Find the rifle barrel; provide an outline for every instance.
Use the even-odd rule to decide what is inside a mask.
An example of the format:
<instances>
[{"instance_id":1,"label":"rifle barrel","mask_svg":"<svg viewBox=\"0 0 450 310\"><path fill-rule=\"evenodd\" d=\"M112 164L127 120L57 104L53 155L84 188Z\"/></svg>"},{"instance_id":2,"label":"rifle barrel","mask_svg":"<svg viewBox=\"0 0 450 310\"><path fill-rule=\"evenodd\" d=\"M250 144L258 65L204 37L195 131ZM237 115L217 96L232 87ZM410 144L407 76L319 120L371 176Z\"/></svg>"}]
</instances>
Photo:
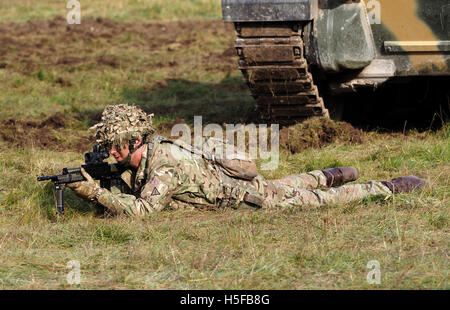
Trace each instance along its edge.
<instances>
[{"instance_id":1,"label":"rifle barrel","mask_svg":"<svg viewBox=\"0 0 450 310\"><path fill-rule=\"evenodd\" d=\"M53 176L42 176L37 178L37 182L38 181L54 180L57 179L57 176L55 175Z\"/></svg>"}]
</instances>

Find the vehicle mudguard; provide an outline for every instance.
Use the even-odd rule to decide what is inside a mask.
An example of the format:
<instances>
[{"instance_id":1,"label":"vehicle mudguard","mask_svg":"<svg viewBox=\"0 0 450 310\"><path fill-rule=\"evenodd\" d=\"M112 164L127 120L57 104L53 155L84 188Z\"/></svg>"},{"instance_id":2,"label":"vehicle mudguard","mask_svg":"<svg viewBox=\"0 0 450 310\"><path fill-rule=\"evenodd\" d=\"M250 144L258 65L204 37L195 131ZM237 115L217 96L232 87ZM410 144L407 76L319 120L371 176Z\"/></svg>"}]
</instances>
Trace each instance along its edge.
<instances>
[{"instance_id":1,"label":"vehicle mudguard","mask_svg":"<svg viewBox=\"0 0 450 310\"><path fill-rule=\"evenodd\" d=\"M348 69L361 69L369 65L376 56L376 52L375 45L366 9L364 2L354 3L344 3L340 0L329 0L324 6L319 9L318 16L316 23L316 29L315 36L317 52L321 68L327 71L339 72Z\"/></svg>"},{"instance_id":2,"label":"vehicle mudguard","mask_svg":"<svg viewBox=\"0 0 450 310\"><path fill-rule=\"evenodd\" d=\"M222 12L223 20L227 22L262 22L285 21L308 21L314 19L317 13L318 0L222 0Z\"/></svg>"}]
</instances>

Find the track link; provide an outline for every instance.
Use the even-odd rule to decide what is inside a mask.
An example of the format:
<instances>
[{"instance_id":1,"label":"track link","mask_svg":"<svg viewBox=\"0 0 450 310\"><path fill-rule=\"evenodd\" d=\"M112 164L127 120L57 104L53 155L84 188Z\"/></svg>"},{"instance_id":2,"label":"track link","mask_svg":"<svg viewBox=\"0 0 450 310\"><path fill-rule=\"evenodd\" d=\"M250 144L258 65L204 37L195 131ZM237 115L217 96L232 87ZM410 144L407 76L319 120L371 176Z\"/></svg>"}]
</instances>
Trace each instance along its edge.
<instances>
[{"instance_id":1,"label":"track link","mask_svg":"<svg viewBox=\"0 0 450 310\"><path fill-rule=\"evenodd\" d=\"M303 25L296 23L234 23L237 35L235 46L239 59L238 64L257 103L258 108L261 112L264 119L282 124L290 124L314 116L324 116L329 117L328 111L325 107L322 99L314 82L304 55L304 45L302 37Z\"/></svg>"}]
</instances>

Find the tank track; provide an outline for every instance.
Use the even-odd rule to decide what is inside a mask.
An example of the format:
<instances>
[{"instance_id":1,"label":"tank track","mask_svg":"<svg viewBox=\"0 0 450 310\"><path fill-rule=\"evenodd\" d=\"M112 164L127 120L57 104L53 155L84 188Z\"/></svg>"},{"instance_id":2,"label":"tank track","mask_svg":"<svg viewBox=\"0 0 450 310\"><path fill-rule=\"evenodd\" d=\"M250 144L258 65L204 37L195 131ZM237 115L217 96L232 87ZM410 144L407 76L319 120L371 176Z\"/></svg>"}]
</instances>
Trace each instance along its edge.
<instances>
[{"instance_id":1,"label":"tank track","mask_svg":"<svg viewBox=\"0 0 450 310\"><path fill-rule=\"evenodd\" d=\"M304 55L303 28L301 24L295 23L235 23L236 35L235 47L239 57L238 64L256 102L263 119L281 124L290 124L314 116L322 116L329 117L329 112L325 107L322 99L314 82Z\"/></svg>"}]
</instances>

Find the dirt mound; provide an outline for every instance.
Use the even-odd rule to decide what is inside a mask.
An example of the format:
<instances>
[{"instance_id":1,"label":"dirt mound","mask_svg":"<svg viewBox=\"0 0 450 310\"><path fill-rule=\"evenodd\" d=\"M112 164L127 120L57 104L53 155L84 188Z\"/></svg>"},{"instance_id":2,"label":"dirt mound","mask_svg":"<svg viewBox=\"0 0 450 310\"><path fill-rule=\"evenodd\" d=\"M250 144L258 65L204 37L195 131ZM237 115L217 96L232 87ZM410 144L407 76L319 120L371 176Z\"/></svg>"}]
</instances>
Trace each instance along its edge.
<instances>
[{"instance_id":1,"label":"dirt mound","mask_svg":"<svg viewBox=\"0 0 450 310\"><path fill-rule=\"evenodd\" d=\"M338 122L325 118L312 118L300 123L287 127L282 128L280 131L280 146L293 154L301 152L308 148L318 148L323 147L335 142L339 142L351 144L355 144L364 143L364 132L345 122Z\"/></svg>"},{"instance_id":2,"label":"dirt mound","mask_svg":"<svg viewBox=\"0 0 450 310\"><path fill-rule=\"evenodd\" d=\"M27 121L14 119L12 118L4 122L0 126L0 139L6 142L7 146L23 148L29 146L58 151L69 150L73 150L82 152L88 150L91 143L89 139L85 137L81 137L76 140L69 143L62 141L58 136L56 130L64 130L66 123L66 118L62 113L57 113L50 116L40 122L36 121Z\"/></svg>"},{"instance_id":3,"label":"dirt mound","mask_svg":"<svg viewBox=\"0 0 450 310\"><path fill-rule=\"evenodd\" d=\"M56 129L64 127L66 122L64 117L62 113L57 113L47 118L39 124L38 128L50 127L51 128Z\"/></svg>"}]
</instances>

